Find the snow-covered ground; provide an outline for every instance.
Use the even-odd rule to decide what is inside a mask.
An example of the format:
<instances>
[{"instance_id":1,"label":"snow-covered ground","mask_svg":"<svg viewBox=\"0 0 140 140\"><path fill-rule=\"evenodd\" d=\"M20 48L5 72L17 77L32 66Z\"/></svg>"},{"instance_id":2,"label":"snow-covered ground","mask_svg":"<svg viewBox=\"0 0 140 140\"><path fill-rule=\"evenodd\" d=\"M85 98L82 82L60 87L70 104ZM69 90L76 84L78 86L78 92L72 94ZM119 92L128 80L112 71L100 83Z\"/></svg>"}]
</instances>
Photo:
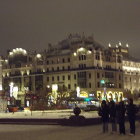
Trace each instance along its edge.
<instances>
[{"instance_id":1,"label":"snow-covered ground","mask_svg":"<svg viewBox=\"0 0 140 140\"><path fill-rule=\"evenodd\" d=\"M23 111L23 112L7 113L0 113L0 118L46 118L51 119L64 118L68 118L72 115L74 115L73 112L73 110L71 109L67 110L58 110L42 111L32 111L32 112L28 110ZM97 111L86 112L82 111L81 114L82 115L86 117L87 118L94 118L99 117Z\"/></svg>"},{"instance_id":2,"label":"snow-covered ground","mask_svg":"<svg viewBox=\"0 0 140 140\"><path fill-rule=\"evenodd\" d=\"M0 128L0 139L3 140L139 140L140 138L140 124L138 121L136 124L136 135L134 136L129 136L129 125L130 124L126 123L126 135L119 135L119 133L113 134L110 133L111 131L105 134L102 133L102 127L101 125L97 125L78 127L61 126L57 125L2 125L1 123Z\"/></svg>"}]
</instances>

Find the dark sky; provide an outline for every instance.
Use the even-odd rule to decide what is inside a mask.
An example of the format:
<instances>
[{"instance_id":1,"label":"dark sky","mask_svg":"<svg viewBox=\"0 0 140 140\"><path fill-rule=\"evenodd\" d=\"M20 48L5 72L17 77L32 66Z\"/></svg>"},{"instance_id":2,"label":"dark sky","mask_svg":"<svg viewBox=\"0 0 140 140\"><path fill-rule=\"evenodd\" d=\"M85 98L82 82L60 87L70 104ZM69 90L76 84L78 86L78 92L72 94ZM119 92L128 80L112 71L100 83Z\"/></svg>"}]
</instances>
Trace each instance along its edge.
<instances>
[{"instance_id":1,"label":"dark sky","mask_svg":"<svg viewBox=\"0 0 140 140\"><path fill-rule=\"evenodd\" d=\"M27 50L43 50L47 47L48 43L54 44L64 39L70 33L80 33L84 32L87 36L88 35L94 34L94 39L106 46L109 42L115 45L119 40L124 44L128 43L130 46L131 53L135 56L140 58L139 51L140 53L140 0L0 0L0 53L1 55L6 53L7 49L12 49L18 47L23 48Z\"/></svg>"}]
</instances>

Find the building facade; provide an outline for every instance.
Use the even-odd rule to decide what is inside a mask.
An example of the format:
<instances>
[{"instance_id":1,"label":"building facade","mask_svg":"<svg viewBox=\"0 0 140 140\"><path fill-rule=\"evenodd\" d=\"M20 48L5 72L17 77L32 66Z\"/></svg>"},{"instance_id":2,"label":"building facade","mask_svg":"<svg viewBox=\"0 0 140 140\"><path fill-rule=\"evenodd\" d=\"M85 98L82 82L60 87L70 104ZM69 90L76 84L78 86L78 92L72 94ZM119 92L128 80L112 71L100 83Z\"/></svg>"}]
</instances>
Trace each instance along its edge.
<instances>
[{"instance_id":1,"label":"building facade","mask_svg":"<svg viewBox=\"0 0 140 140\"><path fill-rule=\"evenodd\" d=\"M86 37L85 35L81 35L77 34L71 35L71 34L64 40L63 40L56 45L49 44L47 51L41 52L40 53L34 52L28 52L21 48L17 48L10 51L6 57L3 57L2 71L3 81L3 88L7 93L7 94L15 97L17 104L25 105L25 98L28 93L31 93L35 95L41 96L41 94L46 94L48 88L56 87L56 90L61 89L59 88L68 90L69 96L73 93L80 97L96 97L100 99L108 98L112 98L117 101L121 100L125 89L133 91L138 87L137 81L139 82L139 78L137 77L140 63L133 61L134 64L124 56L130 55L125 51L128 51L128 47L123 48L121 45L116 47L110 47L106 48L94 40L93 36ZM125 67L132 67L129 74ZM136 66L135 77L133 72L132 74L132 69L135 69ZM136 81L137 82L133 82L133 77ZM127 79L129 82L126 82ZM130 81L131 76L131 83Z\"/></svg>"}]
</instances>

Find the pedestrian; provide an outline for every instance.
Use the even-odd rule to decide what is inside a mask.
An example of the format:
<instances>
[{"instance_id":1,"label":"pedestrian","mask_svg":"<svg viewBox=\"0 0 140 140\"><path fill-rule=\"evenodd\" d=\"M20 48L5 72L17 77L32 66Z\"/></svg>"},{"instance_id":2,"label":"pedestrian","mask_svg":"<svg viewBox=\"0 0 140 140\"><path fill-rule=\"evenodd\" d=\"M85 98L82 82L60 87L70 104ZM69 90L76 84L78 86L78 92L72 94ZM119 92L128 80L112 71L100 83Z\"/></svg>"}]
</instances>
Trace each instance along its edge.
<instances>
[{"instance_id":1,"label":"pedestrian","mask_svg":"<svg viewBox=\"0 0 140 140\"><path fill-rule=\"evenodd\" d=\"M101 104L101 106L99 110L99 112L98 112L102 119L103 128L101 129L103 129L103 133L108 132L108 128L109 116L109 110L108 105L107 105L105 100L103 100Z\"/></svg>"},{"instance_id":2,"label":"pedestrian","mask_svg":"<svg viewBox=\"0 0 140 140\"><path fill-rule=\"evenodd\" d=\"M125 115L126 109L123 101L119 102L119 103L117 107L117 118L119 126L119 133L125 135Z\"/></svg>"},{"instance_id":3,"label":"pedestrian","mask_svg":"<svg viewBox=\"0 0 140 140\"><path fill-rule=\"evenodd\" d=\"M116 117L116 105L114 101L113 100L109 102L109 112L110 120L112 127L112 133L116 133L117 132L117 128Z\"/></svg>"},{"instance_id":4,"label":"pedestrian","mask_svg":"<svg viewBox=\"0 0 140 140\"><path fill-rule=\"evenodd\" d=\"M135 120L137 111L136 107L137 106L133 104L133 99L129 99L128 102L127 109L127 113L130 126L130 135L135 135Z\"/></svg>"}]
</instances>

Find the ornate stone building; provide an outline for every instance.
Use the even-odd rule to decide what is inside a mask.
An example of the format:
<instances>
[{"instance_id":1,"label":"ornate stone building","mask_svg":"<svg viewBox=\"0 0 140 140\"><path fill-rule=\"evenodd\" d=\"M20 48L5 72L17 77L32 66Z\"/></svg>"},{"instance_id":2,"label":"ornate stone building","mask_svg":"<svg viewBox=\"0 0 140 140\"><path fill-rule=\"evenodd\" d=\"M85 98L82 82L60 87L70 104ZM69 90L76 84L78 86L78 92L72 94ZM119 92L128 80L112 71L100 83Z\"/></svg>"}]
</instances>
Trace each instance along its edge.
<instances>
[{"instance_id":1,"label":"ornate stone building","mask_svg":"<svg viewBox=\"0 0 140 140\"><path fill-rule=\"evenodd\" d=\"M123 96L124 89L129 89L132 87L132 92L135 89L137 82L130 82L130 75L126 72L126 65L133 63L128 60L128 62L124 59L126 54L127 56L126 49L128 52L128 48L123 49L121 45L116 47L110 47L106 48L94 40L93 36L86 37L83 35L76 34L72 35L71 34L64 40L63 40L56 45L49 44L47 51L41 52L40 53L34 52L28 52L21 48L17 48L12 50L8 54L3 60L3 89L9 93L10 92L11 82L12 82L12 91L16 99L18 104L24 105L25 101L25 97L26 93L31 93L37 95L44 94L47 90L47 88L51 88L54 84L58 87L66 88L69 93L76 92L78 96L83 97L91 97L95 96L98 98L102 99L106 97L108 98L112 98L116 100L120 100ZM126 79L127 81L129 76L129 82L126 83ZM133 86L129 83L131 83L136 84ZM133 79L131 76L131 81ZM80 91L78 95L78 90ZM132 76L132 71L131 75Z\"/></svg>"}]
</instances>

